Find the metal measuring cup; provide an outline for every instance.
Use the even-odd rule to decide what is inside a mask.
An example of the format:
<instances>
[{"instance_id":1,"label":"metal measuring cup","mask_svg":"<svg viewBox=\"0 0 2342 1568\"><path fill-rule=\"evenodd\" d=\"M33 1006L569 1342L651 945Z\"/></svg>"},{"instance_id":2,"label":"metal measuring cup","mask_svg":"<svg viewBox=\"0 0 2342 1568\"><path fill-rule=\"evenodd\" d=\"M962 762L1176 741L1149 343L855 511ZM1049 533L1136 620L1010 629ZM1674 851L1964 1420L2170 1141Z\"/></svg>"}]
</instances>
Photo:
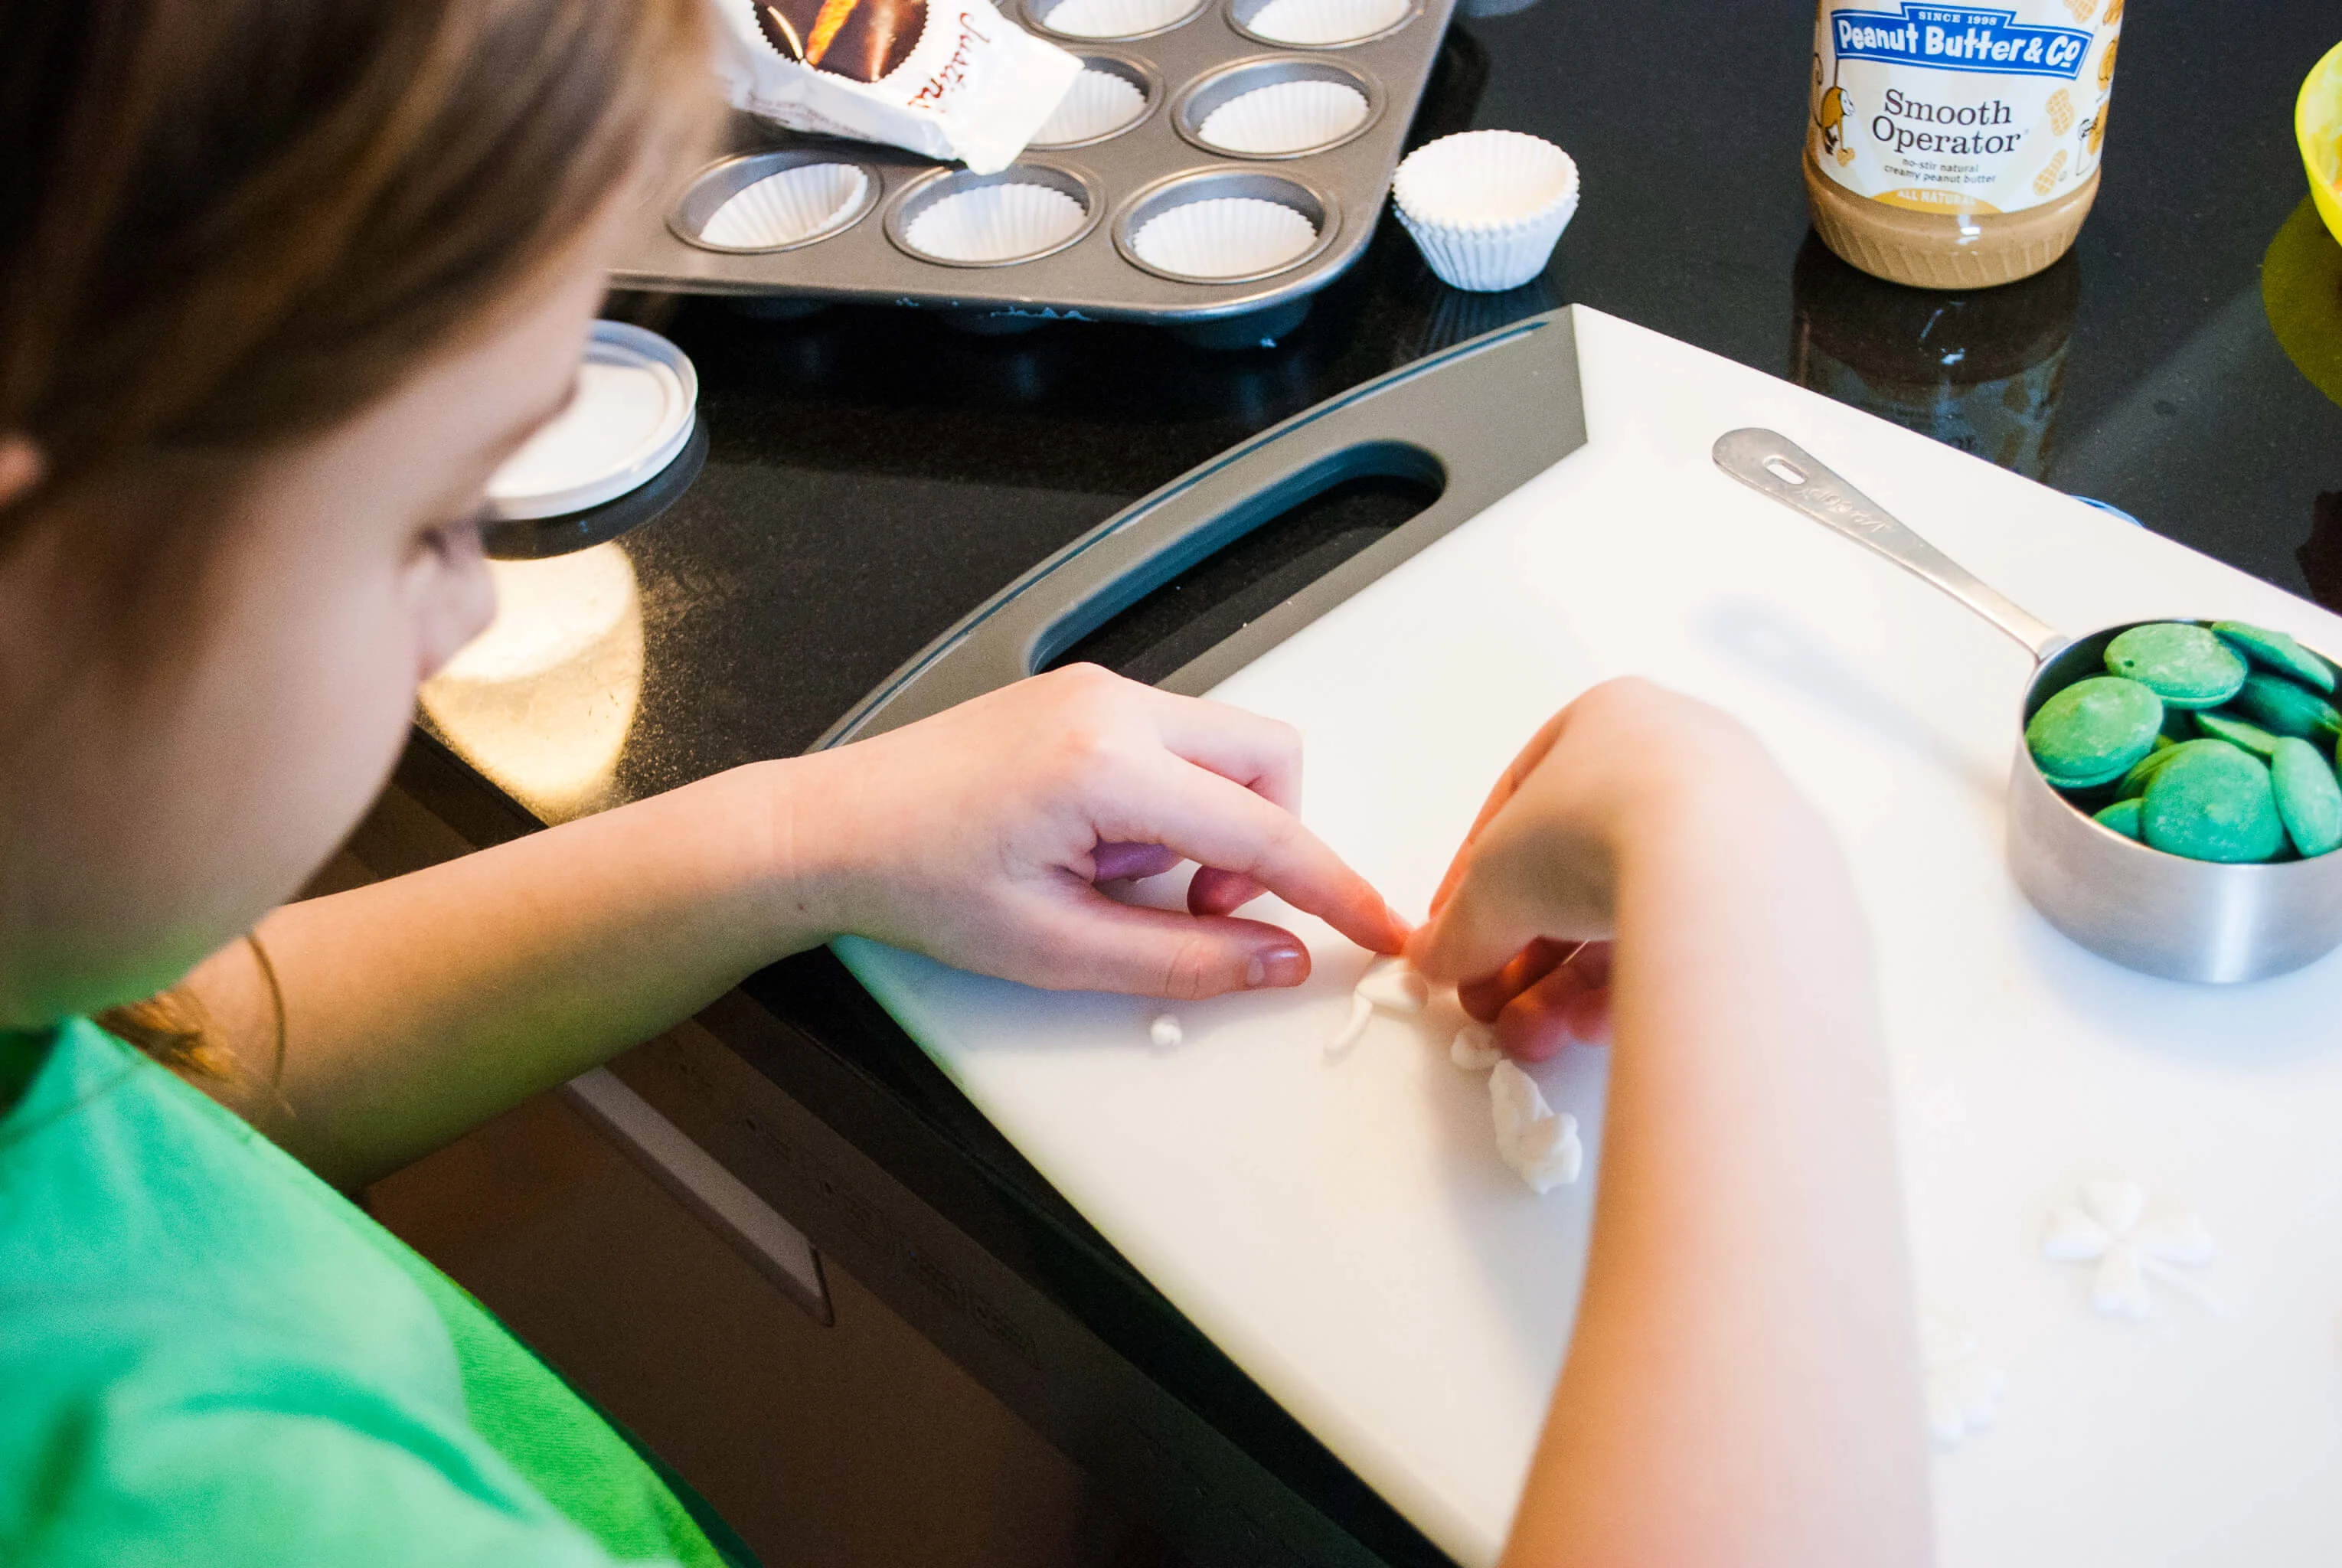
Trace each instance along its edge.
<instances>
[{"instance_id":1,"label":"metal measuring cup","mask_svg":"<svg viewBox=\"0 0 2342 1568\"><path fill-rule=\"evenodd\" d=\"M2086 675L2105 674L2104 650L2135 622L2069 639L1965 570L1788 439L1764 429L1741 429L1719 437L1712 453L1716 465L1733 477L1889 559L1967 605L2027 647L2038 662L2018 714L2018 738L2008 788L2008 855L2011 871L2028 900L2053 925L2089 950L2127 967L2167 978L2210 983L2247 982L2294 970L2342 945L2342 852L2282 864L2217 864L2171 855L2106 828L2057 794L2039 770L2023 739L2024 726L2047 698Z\"/></svg>"}]
</instances>

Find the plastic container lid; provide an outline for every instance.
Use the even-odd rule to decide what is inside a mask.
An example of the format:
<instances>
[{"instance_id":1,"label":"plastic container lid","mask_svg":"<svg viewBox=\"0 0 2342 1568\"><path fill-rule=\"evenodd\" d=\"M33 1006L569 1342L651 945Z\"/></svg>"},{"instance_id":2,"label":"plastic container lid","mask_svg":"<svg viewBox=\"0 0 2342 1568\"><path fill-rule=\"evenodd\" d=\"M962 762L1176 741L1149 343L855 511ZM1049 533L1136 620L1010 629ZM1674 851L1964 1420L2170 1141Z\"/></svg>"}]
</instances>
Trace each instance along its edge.
<instances>
[{"instance_id":1,"label":"plastic container lid","mask_svg":"<svg viewBox=\"0 0 2342 1568\"><path fill-rule=\"evenodd\" d=\"M485 491L492 517L519 521L560 516L606 504L651 481L677 457L690 438L696 415L696 375L689 360L671 341L646 329L618 322L596 321L589 338L575 398L568 408L535 434L490 478Z\"/></svg>"}]
</instances>

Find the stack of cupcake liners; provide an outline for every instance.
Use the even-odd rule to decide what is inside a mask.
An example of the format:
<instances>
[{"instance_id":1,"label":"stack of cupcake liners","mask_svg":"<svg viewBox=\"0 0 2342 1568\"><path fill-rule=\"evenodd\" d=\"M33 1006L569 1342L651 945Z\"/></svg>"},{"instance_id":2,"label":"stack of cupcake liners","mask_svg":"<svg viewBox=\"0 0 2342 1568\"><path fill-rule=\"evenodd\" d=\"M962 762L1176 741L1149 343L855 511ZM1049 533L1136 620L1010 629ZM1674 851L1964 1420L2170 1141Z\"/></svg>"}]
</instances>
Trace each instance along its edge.
<instances>
[{"instance_id":1,"label":"stack of cupcake liners","mask_svg":"<svg viewBox=\"0 0 2342 1568\"><path fill-rule=\"evenodd\" d=\"M1481 292L1516 289L1541 273L1578 205L1579 183L1576 164L1561 148L1536 137L1516 132L1490 130L1461 133L1436 140L1416 150L1399 165L1392 183L1395 211L1435 274L1451 287Z\"/></svg>"}]
</instances>

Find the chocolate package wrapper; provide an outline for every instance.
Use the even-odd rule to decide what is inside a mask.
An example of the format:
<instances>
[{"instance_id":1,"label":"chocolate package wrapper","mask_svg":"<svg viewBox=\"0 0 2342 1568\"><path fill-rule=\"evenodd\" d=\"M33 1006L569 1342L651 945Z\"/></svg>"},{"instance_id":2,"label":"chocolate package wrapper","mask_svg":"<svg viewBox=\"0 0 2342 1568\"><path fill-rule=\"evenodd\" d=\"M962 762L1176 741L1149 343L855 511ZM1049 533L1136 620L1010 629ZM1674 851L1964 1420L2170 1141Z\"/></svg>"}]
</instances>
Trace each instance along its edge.
<instances>
[{"instance_id":1,"label":"chocolate package wrapper","mask_svg":"<svg viewBox=\"0 0 2342 1568\"><path fill-rule=\"evenodd\" d=\"M794 129L892 144L988 175L1012 164L1055 109L1081 69L1076 57L1016 27L986 0L708 0L720 19L719 65L736 108Z\"/></svg>"}]
</instances>

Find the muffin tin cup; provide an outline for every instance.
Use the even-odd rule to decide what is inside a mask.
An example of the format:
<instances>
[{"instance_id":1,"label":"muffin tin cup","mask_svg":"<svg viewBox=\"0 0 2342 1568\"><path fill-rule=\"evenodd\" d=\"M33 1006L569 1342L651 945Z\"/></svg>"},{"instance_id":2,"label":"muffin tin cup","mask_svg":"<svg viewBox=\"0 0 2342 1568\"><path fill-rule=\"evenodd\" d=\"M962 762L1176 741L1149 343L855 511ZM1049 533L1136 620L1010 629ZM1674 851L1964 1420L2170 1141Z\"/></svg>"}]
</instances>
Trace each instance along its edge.
<instances>
[{"instance_id":1,"label":"muffin tin cup","mask_svg":"<svg viewBox=\"0 0 2342 1568\"><path fill-rule=\"evenodd\" d=\"M1206 0L1025 0L1023 20L1033 31L1063 44L1084 45L1149 38L1186 26L1204 12Z\"/></svg>"},{"instance_id":2,"label":"muffin tin cup","mask_svg":"<svg viewBox=\"0 0 2342 1568\"><path fill-rule=\"evenodd\" d=\"M1088 116L1097 124L1083 123L1080 114L1068 115L1068 104L1064 104L1030 145L1032 150L1046 152L1089 146L1122 136L1147 122L1162 101L1164 89L1159 74L1143 61L1116 52L1086 48L1077 53L1084 70L1068 93L1068 102L1079 110L1074 95L1085 93L1095 78L1103 77L1124 84L1139 94L1140 106L1136 113L1118 121L1106 122L1103 118L1108 100L1103 97ZM1063 118L1074 119L1078 123L1060 139L1049 139L1046 133Z\"/></svg>"},{"instance_id":3,"label":"muffin tin cup","mask_svg":"<svg viewBox=\"0 0 2342 1568\"><path fill-rule=\"evenodd\" d=\"M719 161L698 175L668 213L667 227L676 237L699 249L731 255L757 255L799 249L832 238L855 225L875 207L884 184L878 170L855 155L816 146L735 155ZM766 243L732 244L707 237L707 227L728 205L769 180L797 171L826 167L848 170L860 176L860 187L847 195L836 210L799 232Z\"/></svg>"},{"instance_id":4,"label":"muffin tin cup","mask_svg":"<svg viewBox=\"0 0 2342 1568\"><path fill-rule=\"evenodd\" d=\"M620 256L613 275L619 286L808 302L858 302L926 310L992 326L1069 320L1192 324L1256 317L1262 322L1325 286L1365 255L1456 0L1405 0L1405 6L1363 14L1379 35L1310 47L1266 45L1236 29L1258 10L1253 0L1166 1L1152 13L1127 13L1116 26L1163 25L1136 40L1107 43L1066 35L1060 41L1093 72L1117 77L1144 95L1143 111L1126 125L1075 119L1025 153L1009 179L1038 178L1062 190L1086 219L1015 254L936 255L932 235L912 232L926 205L969 187L970 176L906 150L786 130L742 114L729 123L735 156L782 154L765 168L827 161L864 165L876 176L873 205L784 252L719 251L691 241L725 193L714 184L673 216L663 207ZM1133 263L1132 229L1116 238L1116 221L1143 198L1152 206L1168 185L1209 173L1290 176L1257 198L1308 217L1254 212L1265 227L1236 236L1257 245L1284 231L1290 248L1266 247L1259 265L1193 273L1195 248L1245 215L1241 208L1183 218L1176 265ZM1063 0L1016 0L1016 15L1046 27ZM1302 90L1246 107L1245 86L1264 91L1285 82ZM1203 134L1216 110L1238 131L1226 137ZM1292 129L1304 112L1318 115L1324 136ZM1256 346L1264 332L1234 332L1231 341ZM677 178L678 201L695 181ZM1183 130L1174 106L1189 108Z\"/></svg>"},{"instance_id":5,"label":"muffin tin cup","mask_svg":"<svg viewBox=\"0 0 2342 1568\"><path fill-rule=\"evenodd\" d=\"M1227 25L1236 33L1257 43L1279 49L1330 49L1349 48L1386 38L1408 27L1423 15L1423 0L1226 0L1225 15Z\"/></svg>"},{"instance_id":6,"label":"muffin tin cup","mask_svg":"<svg viewBox=\"0 0 2342 1568\"><path fill-rule=\"evenodd\" d=\"M1229 158L1287 160L1325 153L1363 136L1381 119L1386 101L1377 81L1336 62L1294 55L1276 55L1236 61L1198 77L1182 90L1171 106L1171 125L1182 138L1206 153ZM1301 135L1317 106L1306 100L1287 105L1275 104L1276 96L1321 84L1356 94L1360 109L1346 124L1329 117L1315 135ZM1247 108L1267 108L1271 113L1256 116L1251 129L1265 130L1278 116L1294 125L1296 145L1248 145L1216 138L1209 130L1226 126L1227 115L1243 115Z\"/></svg>"},{"instance_id":7,"label":"muffin tin cup","mask_svg":"<svg viewBox=\"0 0 2342 1568\"><path fill-rule=\"evenodd\" d=\"M909 185L889 204L884 223L886 236L901 252L924 263L958 268L988 268L1017 265L1048 256L1077 244L1098 225L1103 197L1093 180L1070 165L1029 157L991 175L976 175L965 169L940 169ZM984 200L982 193L1031 185L1068 197L1082 208L1080 220L1067 228L1037 230L1031 244L1000 255L955 255L922 245L913 235L922 217L944 202L968 199ZM1014 230L1013 214L1002 228Z\"/></svg>"},{"instance_id":8,"label":"muffin tin cup","mask_svg":"<svg viewBox=\"0 0 2342 1568\"><path fill-rule=\"evenodd\" d=\"M1338 201L1328 192L1286 174L1222 166L1182 172L1157 182L1133 195L1116 217L1112 236L1116 248L1129 264L1159 278L1201 285L1261 282L1301 267L1333 244L1341 229ZM1216 271L1172 265L1145 254L1139 240L1150 224L1187 207L1231 199L1269 203L1301 215L1315 232L1309 244L1271 262Z\"/></svg>"}]
</instances>

